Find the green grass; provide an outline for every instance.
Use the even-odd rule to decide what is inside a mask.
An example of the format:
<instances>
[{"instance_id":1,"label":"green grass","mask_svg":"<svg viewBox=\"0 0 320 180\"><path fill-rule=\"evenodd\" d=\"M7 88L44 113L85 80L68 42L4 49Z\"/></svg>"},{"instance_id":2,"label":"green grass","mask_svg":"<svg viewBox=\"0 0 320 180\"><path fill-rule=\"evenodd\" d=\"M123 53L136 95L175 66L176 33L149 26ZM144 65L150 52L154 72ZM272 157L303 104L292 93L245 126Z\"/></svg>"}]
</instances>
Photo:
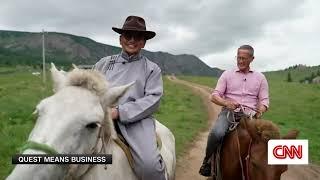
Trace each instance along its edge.
<instances>
[{"instance_id":1,"label":"green grass","mask_svg":"<svg viewBox=\"0 0 320 180\"><path fill-rule=\"evenodd\" d=\"M1 74L0 77L0 141L1 142L0 151L1 156L0 159L0 179L6 176L12 167L11 162L11 155L15 153L18 147L27 139L28 135L31 130L33 126L33 122L31 116L36 104L43 98L47 96L51 93L51 90L42 85L42 81L39 76L32 75L29 68L20 68L16 69L10 68L5 68L1 67L0 70L2 72L11 72L13 73Z\"/></svg>"},{"instance_id":2,"label":"green grass","mask_svg":"<svg viewBox=\"0 0 320 180\"><path fill-rule=\"evenodd\" d=\"M11 164L11 156L18 151L18 150L27 139L30 132L34 125L34 121L31 115L37 103L42 99L52 94L50 80L45 88L42 83L41 76L35 76L30 73L34 70L24 66L16 68L6 67L0 67L0 72L5 72L2 74L0 73L0 153L0 179L4 179L9 173L13 167ZM164 78L164 95L162 99L160 109L156 114L156 118L164 124L174 133L176 141L176 150L178 157L183 153L187 146L192 140L198 131L207 125L207 114L200 97L194 96L191 90L181 85L176 85Z\"/></svg>"},{"instance_id":3,"label":"green grass","mask_svg":"<svg viewBox=\"0 0 320 180\"><path fill-rule=\"evenodd\" d=\"M200 97L194 95L192 91L187 87L170 82L167 78L164 78L164 86L165 88L164 95L161 102L160 111L156 114L156 118L170 129L173 133L175 137L176 143L176 150L178 157L182 154L187 146L192 140L200 129L205 128L207 124L208 116L206 110L202 101Z\"/></svg>"},{"instance_id":4,"label":"green grass","mask_svg":"<svg viewBox=\"0 0 320 180\"><path fill-rule=\"evenodd\" d=\"M299 139L309 139L309 150L312 162L319 164L320 162L320 130L319 132L320 124L320 116L319 112L320 106L320 85L310 84L290 83L282 82L272 81L269 83L270 87L271 107L270 111L266 114L265 118L269 119L278 124L284 134L287 130L295 128L301 131L300 132Z\"/></svg>"},{"instance_id":5,"label":"green grass","mask_svg":"<svg viewBox=\"0 0 320 180\"><path fill-rule=\"evenodd\" d=\"M287 133L289 129L293 129L294 128L300 130L299 139L309 139L309 155L312 163L320 164L320 130L320 112L319 114L320 106L320 85L312 84L302 84L294 82L290 83L285 82L281 80L281 76L274 74L269 74L272 78L268 79L269 83L270 97L270 107L269 111L265 113L264 118L271 120L277 124L281 129L281 133L283 134ZM180 78L208 86L214 88L217 78L205 77L191 77L185 76Z\"/></svg>"}]
</instances>

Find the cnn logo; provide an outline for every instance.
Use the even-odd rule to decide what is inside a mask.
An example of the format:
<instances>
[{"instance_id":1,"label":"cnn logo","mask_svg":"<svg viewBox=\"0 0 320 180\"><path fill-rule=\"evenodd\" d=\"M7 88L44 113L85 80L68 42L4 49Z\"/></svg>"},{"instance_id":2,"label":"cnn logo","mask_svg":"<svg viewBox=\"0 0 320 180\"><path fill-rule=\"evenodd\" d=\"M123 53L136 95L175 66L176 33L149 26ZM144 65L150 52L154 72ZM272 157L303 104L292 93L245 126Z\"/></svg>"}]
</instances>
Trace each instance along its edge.
<instances>
[{"instance_id":1,"label":"cnn logo","mask_svg":"<svg viewBox=\"0 0 320 180\"><path fill-rule=\"evenodd\" d=\"M280 139L282 140L269 140L268 143L268 164L308 164L308 140L286 140Z\"/></svg>"}]
</instances>

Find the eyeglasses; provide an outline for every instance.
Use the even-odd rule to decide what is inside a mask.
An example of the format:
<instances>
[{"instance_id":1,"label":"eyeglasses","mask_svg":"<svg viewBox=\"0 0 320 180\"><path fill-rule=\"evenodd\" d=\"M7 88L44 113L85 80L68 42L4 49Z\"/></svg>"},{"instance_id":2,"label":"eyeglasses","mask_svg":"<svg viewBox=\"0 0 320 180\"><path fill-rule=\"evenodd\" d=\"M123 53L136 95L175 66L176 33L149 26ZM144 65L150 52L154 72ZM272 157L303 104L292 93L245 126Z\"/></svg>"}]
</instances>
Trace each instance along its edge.
<instances>
[{"instance_id":1,"label":"eyeglasses","mask_svg":"<svg viewBox=\"0 0 320 180\"><path fill-rule=\"evenodd\" d=\"M244 60L245 61L250 59L252 57L245 58L247 57L235 56L235 59L241 61L239 60Z\"/></svg>"},{"instance_id":2,"label":"eyeglasses","mask_svg":"<svg viewBox=\"0 0 320 180\"><path fill-rule=\"evenodd\" d=\"M137 32L123 32L121 35L127 40L131 40L132 38L136 41L144 40L145 38L144 34Z\"/></svg>"}]
</instances>

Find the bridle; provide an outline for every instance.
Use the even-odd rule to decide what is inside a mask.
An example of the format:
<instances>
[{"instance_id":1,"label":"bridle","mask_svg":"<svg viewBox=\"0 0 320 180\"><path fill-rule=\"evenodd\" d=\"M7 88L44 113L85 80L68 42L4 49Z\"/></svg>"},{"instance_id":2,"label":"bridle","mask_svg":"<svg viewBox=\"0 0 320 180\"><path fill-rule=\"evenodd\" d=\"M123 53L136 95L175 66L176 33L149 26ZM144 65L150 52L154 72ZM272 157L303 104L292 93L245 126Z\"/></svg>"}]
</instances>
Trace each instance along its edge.
<instances>
[{"instance_id":1,"label":"bridle","mask_svg":"<svg viewBox=\"0 0 320 180\"><path fill-rule=\"evenodd\" d=\"M109 138L107 142L105 140L106 137L104 133L105 128L104 124L97 123L99 129L98 132L98 136L94 146L91 149L89 154L97 154L106 153L106 145L109 144L110 140L111 140L111 136L109 136ZM44 143L40 143L33 141L28 140L20 149L21 154L24 150L30 149L40 151L50 155L56 155L60 153L52 147ZM76 176L76 171L80 165L76 164L68 164L68 169L66 174L65 179L74 179L75 177L79 178L85 175L89 170L93 168L96 164L89 164L88 168L79 176ZM101 147L98 151L99 141L101 141ZM107 167L106 163L104 168L106 171Z\"/></svg>"}]
</instances>

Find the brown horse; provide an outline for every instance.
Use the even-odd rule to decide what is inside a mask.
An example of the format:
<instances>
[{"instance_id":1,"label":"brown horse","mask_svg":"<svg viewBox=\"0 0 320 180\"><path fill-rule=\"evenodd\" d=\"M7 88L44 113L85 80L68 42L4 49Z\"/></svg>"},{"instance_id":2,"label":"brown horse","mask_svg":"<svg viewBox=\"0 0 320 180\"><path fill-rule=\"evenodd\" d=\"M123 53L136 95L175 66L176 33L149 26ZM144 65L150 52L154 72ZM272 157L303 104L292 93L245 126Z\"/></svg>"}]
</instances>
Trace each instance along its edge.
<instances>
[{"instance_id":1,"label":"brown horse","mask_svg":"<svg viewBox=\"0 0 320 180\"><path fill-rule=\"evenodd\" d=\"M270 121L258 119L251 120L248 118L242 118L237 128L225 137L222 147L222 151L220 155L221 178L224 180L280 180L281 174L288 169L288 165L268 165L267 160L267 142L271 139L295 139L298 134L298 130L292 130L286 135L280 138L280 132L278 127ZM214 158L212 158L212 169L215 169L214 165L215 165ZM220 179L216 177L217 173L215 172L213 179Z\"/></svg>"}]
</instances>

